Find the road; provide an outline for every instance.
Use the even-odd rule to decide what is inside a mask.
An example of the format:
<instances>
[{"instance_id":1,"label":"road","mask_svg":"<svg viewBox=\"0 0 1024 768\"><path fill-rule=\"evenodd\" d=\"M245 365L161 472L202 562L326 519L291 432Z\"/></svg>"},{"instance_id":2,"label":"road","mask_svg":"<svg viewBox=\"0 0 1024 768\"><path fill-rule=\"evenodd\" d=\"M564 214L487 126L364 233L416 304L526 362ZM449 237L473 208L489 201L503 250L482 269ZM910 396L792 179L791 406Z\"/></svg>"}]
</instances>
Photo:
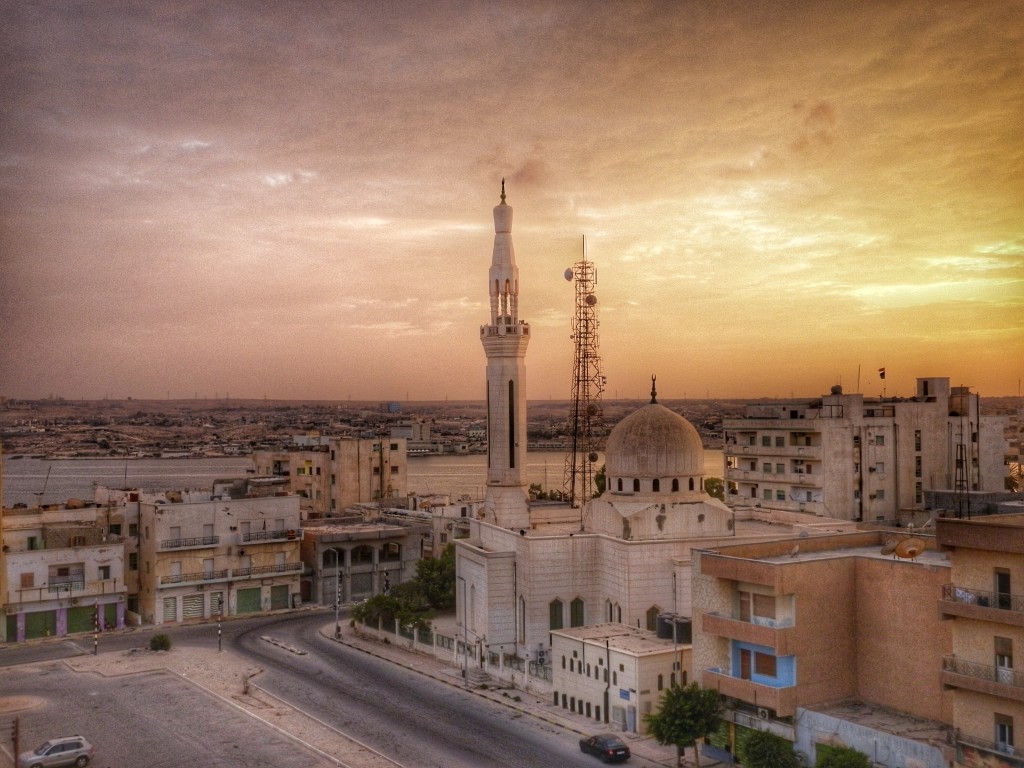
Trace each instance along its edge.
<instances>
[{"instance_id":1,"label":"road","mask_svg":"<svg viewBox=\"0 0 1024 768\"><path fill-rule=\"evenodd\" d=\"M469 692L337 643L320 635L328 614L316 611L224 622L222 646L265 669L254 681L263 689L408 768L546 767L552 765L595 768L597 761L578 752L578 735L509 709ZM128 746L105 750L102 765L185 765L192 763L221 766L318 765L310 756L270 732L266 733L218 702L188 691L188 683L158 675L134 675L108 680L72 672L49 661L92 651L92 637L0 650L0 685L0 695L35 695L47 700L45 720L62 729L101 734L105 742L120 739ZM218 648L217 624L167 628L176 647ZM100 636L99 651L106 653L147 645L151 631ZM265 640L265 636L307 653L299 654ZM140 749L147 759L129 758ZM54 735L39 729L32 737ZM46 675L24 671L43 669ZM28 720L39 721L38 710ZM633 765L646 764L634 756Z\"/></svg>"}]
</instances>

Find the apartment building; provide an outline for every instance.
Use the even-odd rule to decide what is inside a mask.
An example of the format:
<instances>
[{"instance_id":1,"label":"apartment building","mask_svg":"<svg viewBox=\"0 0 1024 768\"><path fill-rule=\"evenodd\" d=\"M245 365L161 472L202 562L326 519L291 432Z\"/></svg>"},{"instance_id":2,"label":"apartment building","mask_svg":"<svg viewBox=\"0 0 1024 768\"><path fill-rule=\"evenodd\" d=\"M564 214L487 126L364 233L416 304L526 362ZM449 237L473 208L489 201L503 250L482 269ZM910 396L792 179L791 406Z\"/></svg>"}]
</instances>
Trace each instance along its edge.
<instances>
[{"instance_id":1,"label":"apartment building","mask_svg":"<svg viewBox=\"0 0 1024 768\"><path fill-rule=\"evenodd\" d=\"M953 694L943 691L939 678L942 658L952 654L951 628L934 606L950 576L950 564L930 536L911 536L903 531L865 531L794 540L732 545L693 551L693 669L702 687L717 689L727 700L726 718L736 727L765 729L792 740L812 765L821 746L835 745L834 735L885 765L942 768L950 763L946 732L953 721ZM855 721L835 709L836 702L852 703L870 715ZM927 740L909 735L928 732Z\"/></svg>"},{"instance_id":2,"label":"apartment building","mask_svg":"<svg viewBox=\"0 0 1024 768\"><path fill-rule=\"evenodd\" d=\"M953 720L956 727L956 758L958 766L985 766L993 768L1021 768L1024 764L1024 589L1024 514L986 516L972 519L943 518L937 521L936 539L947 550L951 564L950 580L943 586L939 611L951 627L952 648L941 660L941 684L953 696Z\"/></svg>"},{"instance_id":3,"label":"apartment building","mask_svg":"<svg viewBox=\"0 0 1024 768\"><path fill-rule=\"evenodd\" d=\"M323 518L338 513L357 503L385 500L403 500L407 493L407 440L401 437L385 438L360 438L304 437L286 450L254 452L253 459L256 476L285 478L287 490L301 497L303 519Z\"/></svg>"},{"instance_id":4,"label":"apartment building","mask_svg":"<svg viewBox=\"0 0 1024 768\"><path fill-rule=\"evenodd\" d=\"M19 507L4 509L2 513L2 555L0 559L5 620L0 628L3 641L9 642L88 631L106 627L120 628L125 625L127 588L125 574L124 547L116 525L111 522L117 513L110 507L73 500L66 504L27 508Z\"/></svg>"},{"instance_id":5,"label":"apartment building","mask_svg":"<svg viewBox=\"0 0 1024 768\"><path fill-rule=\"evenodd\" d=\"M150 498L139 501L139 548L141 564L138 604L143 622L154 624L283 609L300 603L300 580L303 569L300 554L302 535L298 495L290 495L232 498L227 485L215 488L213 492L169 492L162 498Z\"/></svg>"},{"instance_id":6,"label":"apartment building","mask_svg":"<svg viewBox=\"0 0 1024 768\"><path fill-rule=\"evenodd\" d=\"M861 394L844 394L840 386L818 399L788 403L748 404L743 418L725 420L726 503L733 507L756 507L858 521L913 521L913 513L925 510L925 490L1002 491L1007 473L1007 417L981 416L979 396L967 387L951 388L949 378L918 378L914 398L866 398Z\"/></svg>"}]
</instances>

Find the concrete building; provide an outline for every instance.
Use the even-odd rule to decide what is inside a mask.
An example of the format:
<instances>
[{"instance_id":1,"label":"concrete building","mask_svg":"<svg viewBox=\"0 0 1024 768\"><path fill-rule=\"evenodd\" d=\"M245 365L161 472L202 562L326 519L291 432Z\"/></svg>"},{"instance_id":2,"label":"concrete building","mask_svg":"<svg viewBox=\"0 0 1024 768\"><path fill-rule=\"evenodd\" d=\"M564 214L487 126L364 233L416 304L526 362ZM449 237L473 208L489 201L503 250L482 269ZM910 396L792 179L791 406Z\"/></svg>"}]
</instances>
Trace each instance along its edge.
<instances>
[{"instance_id":1,"label":"concrete building","mask_svg":"<svg viewBox=\"0 0 1024 768\"><path fill-rule=\"evenodd\" d=\"M284 609L300 603L300 577L303 569L299 549L303 534L300 521L299 499L296 495L232 498L226 485L211 492L168 492L163 498L139 500L140 561L139 611L144 622L153 624Z\"/></svg>"},{"instance_id":2,"label":"concrete building","mask_svg":"<svg viewBox=\"0 0 1024 768\"><path fill-rule=\"evenodd\" d=\"M686 685L692 673L690 644L686 643L675 644L651 632L619 623L604 623L554 631L551 635L551 657L553 676L553 704L593 719L597 723L611 723L619 730L635 733L647 733L643 716L654 712L665 689L677 684Z\"/></svg>"},{"instance_id":3,"label":"concrete building","mask_svg":"<svg viewBox=\"0 0 1024 768\"><path fill-rule=\"evenodd\" d=\"M813 765L819 745L836 745L835 735L842 732L842 741L888 766L945 766L949 763L948 726L953 723L953 696L940 685L941 660L953 651L951 626L935 609L935 602L950 578L950 561L936 547L934 537L895 531L866 531L805 539L725 546L693 552L693 671L702 687L717 689L727 700L726 718L736 726L770 730L795 742ZM832 707L837 702L853 702L875 714L859 725L845 720ZM914 738L909 732L929 734L930 738Z\"/></svg>"},{"instance_id":4,"label":"concrete building","mask_svg":"<svg viewBox=\"0 0 1024 768\"><path fill-rule=\"evenodd\" d=\"M335 605L335 594L342 604L364 599L387 592L393 587L416 577L416 563L423 557L423 543L431 528L427 523L398 525L380 521L328 520L306 523L303 528L302 560L308 567L308 576L303 578L302 589L303 598L326 606Z\"/></svg>"},{"instance_id":5,"label":"concrete building","mask_svg":"<svg viewBox=\"0 0 1024 768\"><path fill-rule=\"evenodd\" d=\"M925 509L925 490L961 488L965 491L1000 491L1005 488L1007 446L1005 417L981 416L979 396L966 387L950 388L949 378L919 378L913 398L866 398L861 394L844 394L839 386L818 400L748 405L744 418L724 420L727 502L732 508L755 507L865 522L888 521L909 522Z\"/></svg>"},{"instance_id":6,"label":"concrete building","mask_svg":"<svg viewBox=\"0 0 1024 768\"><path fill-rule=\"evenodd\" d=\"M104 627L123 628L125 624L128 588L126 584L124 546L120 535L112 532L115 511L110 507L73 500L64 505L48 505L41 507L4 509L0 517L2 546L0 565L2 573L4 616L1 639L10 642L89 631Z\"/></svg>"},{"instance_id":7,"label":"concrete building","mask_svg":"<svg viewBox=\"0 0 1024 768\"><path fill-rule=\"evenodd\" d=\"M940 610L952 633L952 648L941 660L941 684L953 700L953 722L956 727L956 757L958 766L990 766L994 768L1021 768L1024 764L1024 740L1016 737L1016 732L1024 733L1024 589L1024 513L967 519L942 518L937 521L936 539L947 549L952 569L941 593Z\"/></svg>"},{"instance_id":8,"label":"concrete building","mask_svg":"<svg viewBox=\"0 0 1024 768\"><path fill-rule=\"evenodd\" d=\"M307 438L286 450L254 452L253 459L256 476L286 478L286 489L300 496L304 519L317 519L336 514L357 503L389 500L393 503L405 499L407 492L407 440L401 437L383 438Z\"/></svg>"}]
</instances>

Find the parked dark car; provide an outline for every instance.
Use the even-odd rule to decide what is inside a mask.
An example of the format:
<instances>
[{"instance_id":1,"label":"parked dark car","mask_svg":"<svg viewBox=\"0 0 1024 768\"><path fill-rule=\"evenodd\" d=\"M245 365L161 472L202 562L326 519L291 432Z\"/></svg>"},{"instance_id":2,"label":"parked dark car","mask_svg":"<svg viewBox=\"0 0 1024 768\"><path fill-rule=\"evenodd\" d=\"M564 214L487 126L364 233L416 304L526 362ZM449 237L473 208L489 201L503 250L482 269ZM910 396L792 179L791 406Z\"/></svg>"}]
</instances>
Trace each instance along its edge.
<instances>
[{"instance_id":1,"label":"parked dark car","mask_svg":"<svg viewBox=\"0 0 1024 768\"><path fill-rule=\"evenodd\" d=\"M610 733L596 735L580 740L580 747L582 752L598 756L605 762L623 762L629 759L631 755L629 748L618 736Z\"/></svg>"}]
</instances>

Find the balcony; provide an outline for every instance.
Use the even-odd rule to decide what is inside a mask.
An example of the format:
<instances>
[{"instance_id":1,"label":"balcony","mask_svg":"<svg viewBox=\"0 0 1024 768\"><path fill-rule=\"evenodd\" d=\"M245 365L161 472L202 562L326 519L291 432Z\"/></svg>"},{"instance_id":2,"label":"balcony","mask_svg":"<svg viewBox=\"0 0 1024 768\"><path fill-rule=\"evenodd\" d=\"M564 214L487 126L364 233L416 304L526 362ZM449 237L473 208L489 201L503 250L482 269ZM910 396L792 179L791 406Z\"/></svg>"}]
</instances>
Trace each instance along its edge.
<instances>
[{"instance_id":1,"label":"balcony","mask_svg":"<svg viewBox=\"0 0 1024 768\"><path fill-rule=\"evenodd\" d=\"M702 629L704 633L772 648L777 656L792 655L789 645L794 634L792 620L777 621L759 618L750 622L713 613L702 614Z\"/></svg>"},{"instance_id":2,"label":"balcony","mask_svg":"<svg viewBox=\"0 0 1024 768\"><path fill-rule=\"evenodd\" d=\"M947 655L942 661L941 682L943 686L968 690L1024 703L1024 674L1012 669L979 663Z\"/></svg>"},{"instance_id":3,"label":"balcony","mask_svg":"<svg viewBox=\"0 0 1024 768\"><path fill-rule=\"evenodd\" d=\"M1016 595L982 590L951 584L944 584L942 590L942 597L940 601L940 609L943 616L957 616L965 618L995 622L1024 628L1024 595Z\"/></svg>"},{"instance_id":4,"label":"balcony","mask_svg":"<svg viewBox=\"0 0 1024 768\"><path fill-rule=\"evenodd\" d=\"M727 696L747 703L757 707L765 707L774 709L779 717L788 717L796 715L796 686L774 687L728 675L721 667L704 670L701 684L703 688L714 688L723 696Z\"/></svg>"},{"instance_id":5,"label":"balcony","mask_svg":"<svg viewBox=\"0 0 1024 768\"><path fill-rule=\"evenodd\" d=\"M187 538L182 538L163 540L159 542L159 550L163 551L167 550L194 549L215 547L219 545L220 540L220 536L207 536L209 537Z\"/></svg>"},{"instance_id":6,"label":"balcony","mask_svg":"<svg viewBox=\"0 0 1024 768\"><path fill-rule=\"evenodd\" d=\"M1014 768L1024 768L1024 757L1016 756L1014 745L1000 744L960 733L958 733L956 741L957 763L964 765L989 765Z\"/></svg>"},{"instance_id":7,"label":"balcony","mask_svg":"<svg viewBox=\"0 0 1024 768\"><path fill-rule=\"evenodd\" d=\"M727 456L747 456L752 458L762 456L797 458L816 460L822 460L822 446L795 445L775 446L726 444L723 453Z\"/></svg>"},{"instance_id":8,"label":"balcony","mask_svg":"<svg viewBox=\"0 0 1024 768\"><path fill-rule=\"evenodd\" d=\"M295 562L293 563L288 563L240 568L231 570L231 577L234 579L258 578L268 574L273 574L293 572L302 570L303 566L302 562Z\"/></svg>"},{"instance_id":9,"label":"balcony","mask_svg":"<svg viewBox=\"0 0 1024 768\"><path fill-rule=\"evenodd\" d=\"M126 586L121 578L88 581L81 579L57 582L53 581L46 585L38 587L8 589L7 604L19 604L38 603L55 600L64 600L68 598L90 598L113 594L125 594Z\"/></svg>"},{"instance_id":10,"label":"balcony","mask_svg":"<svg viewBox=\"0 0 1024 768\"><path fill-rule=\"evenodd\" d=\"M161 586L170 585L181 585L202 583L226 580L229 576L229 570L223 569L223 570L198 572L192 573L167 575L159 577L159 582Z\"/></svg>"},{"instance_id":11,"label":"balcony","mask_svg":"<svg viewBox=\"0 0 1024 768\"><path fill-rule=\"evenodd\" d=\"M243 533L240 540L244 543L251 544L263 542L271 542L285 540L292 540L301 541L303 537L303 531L300 529L279 529L281 530Z\"/></svg>"}]
</instances>

